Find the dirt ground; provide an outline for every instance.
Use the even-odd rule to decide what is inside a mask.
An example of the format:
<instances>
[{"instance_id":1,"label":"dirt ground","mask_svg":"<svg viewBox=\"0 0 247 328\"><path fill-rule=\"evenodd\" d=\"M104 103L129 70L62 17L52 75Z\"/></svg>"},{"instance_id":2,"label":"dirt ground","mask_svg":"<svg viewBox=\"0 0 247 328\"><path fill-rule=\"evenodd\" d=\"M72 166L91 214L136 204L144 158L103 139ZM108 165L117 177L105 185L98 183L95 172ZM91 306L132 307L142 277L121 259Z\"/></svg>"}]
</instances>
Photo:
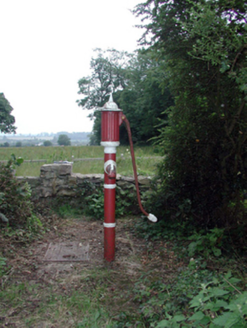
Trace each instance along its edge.
<instances>
[{"instance_id":1,"label":"dirt ground","mask_svg":"<svg viewBox=\"0 0 247 328\"><path fill-rule=\"evenodd\" d=\"M79 219L70 218L66 219L55 218L50 224L49 229L43 236L30 244L22 245L18 242L13 241L7 245L0 241L0 247L4 248L9 270L0 280L2 292L0 296L0 327L35 327L39 328L82 327L112 327L105 323L100 325L80 324L85 316L92 316L90 309L81 311L80 302L74 299L89 299L91 304L95 303L106 310L109 315L108 320L115 318L122 312L132 311L136 306L131 293L140 276L144 274L151 279L162 279L167 282L172 280L174 274L180 270L184 264L176 258L170 246L162 242L149 242L133 234L132 223L136 218L132 217L117 220L116 235L116 247L115 260L109 264L103 259L104 243L103 225L101 221L94 221L83 217ZM89 254L88 259L78 262L69 261L61 262L46 261L45 256L49 245L63 243L66 242L77 242L81 245L89 245ZM73 313L72 318L66 313Z\"/></svg>"}]
</instances>

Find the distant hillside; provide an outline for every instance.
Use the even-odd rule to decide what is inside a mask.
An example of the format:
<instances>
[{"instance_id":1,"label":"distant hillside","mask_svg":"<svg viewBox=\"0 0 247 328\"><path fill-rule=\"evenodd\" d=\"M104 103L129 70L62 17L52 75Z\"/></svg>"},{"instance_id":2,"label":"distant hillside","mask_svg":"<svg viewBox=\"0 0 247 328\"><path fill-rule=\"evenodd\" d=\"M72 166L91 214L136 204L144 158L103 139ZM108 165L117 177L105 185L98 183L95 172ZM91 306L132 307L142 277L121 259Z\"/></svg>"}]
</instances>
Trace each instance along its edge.
<instances>
[{"instance_id":1,"label":"distant hillside","mask_svg":"<svg viewBox=\"0 0 247 328\"><path fill-rule=\"evenodd\" d=\"M54 146L57 145L57 141L60 134L65 134L70 138L72 146L73 145L86 145L90 142L89 138L90 134L89 132L73 132L71 133L66 131L62 131L60 132L55 133L51 133L43 132L35 135L33 134L0 134L0 147L16 146L17 142L20 146L39 146L43 145L43 142L47 140L47 141L51 141Z\"/></svg>"},{"instance_id":2,"label":"distant hillside","mask_svg":"<svg viewBox=\"0 0 247 328\"><path fill-rule=\"evenodd\" d=\"M75 140L73 141L83 141L81 140L89 141L89 137L90 133L88 132L75 132L69 133L65 131L61 132L59 132L54 135L54 136L58 138L58 136L62 134L66 134L71 140L71 141Z\"/></svg>"}]
</instances>

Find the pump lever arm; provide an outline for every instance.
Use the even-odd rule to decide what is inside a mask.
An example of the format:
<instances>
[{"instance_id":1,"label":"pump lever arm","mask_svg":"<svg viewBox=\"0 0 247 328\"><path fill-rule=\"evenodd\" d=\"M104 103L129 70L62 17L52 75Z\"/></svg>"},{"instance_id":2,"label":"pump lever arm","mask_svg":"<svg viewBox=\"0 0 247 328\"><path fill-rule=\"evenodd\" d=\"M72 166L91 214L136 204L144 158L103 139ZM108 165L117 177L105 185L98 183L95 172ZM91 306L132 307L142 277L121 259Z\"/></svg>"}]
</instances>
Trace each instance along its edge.
<instances>
[{"instance_id":1,"label":"pump lever arm","mask_svg":"<svg viewBox=\"0 0 247 328\"><path fill-rule=\"evenodd\" d=\"M126 127L128 134L130 146L132 161L134 176L136 188L138 202L140 209L145 216L147 216L148 219L153 222L157 222L158 220L156 216L150 213L149 214L144 210L142 205L141 203L139 187L138 181L136 164L135 159L133 144L131 133L130 125L128 120L125 115L122 115L122 121L124 121L126 125Z\"/></svg>"}]
</instances>

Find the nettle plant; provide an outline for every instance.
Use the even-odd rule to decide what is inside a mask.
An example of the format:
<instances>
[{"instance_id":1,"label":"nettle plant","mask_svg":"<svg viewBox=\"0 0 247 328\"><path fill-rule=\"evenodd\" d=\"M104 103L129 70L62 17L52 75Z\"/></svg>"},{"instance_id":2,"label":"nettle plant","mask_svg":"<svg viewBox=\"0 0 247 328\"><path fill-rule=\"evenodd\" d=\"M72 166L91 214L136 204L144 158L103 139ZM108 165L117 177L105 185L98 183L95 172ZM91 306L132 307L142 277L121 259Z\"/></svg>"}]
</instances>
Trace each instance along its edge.
<instances>
[{"instance_id":1,"label":"nettle plant","mask_svg":"<svg viewBox=\"0 0 247 328\"><path fill-rule=\"evenodd\" d=\"M210 282L206 284L201 284L201 290L190 302L190 307L195 313L187 320L192 321L194 326L208 326L212 328L222 327L226 328L235 327L241 328L242 327L246 327L247 323L247 291L242 292L234 286L240 282L239 279L232 277L231 272L228 272L222 280L215 278Z\"/></svg>"},{"instance_id":2,"label":"nettle plant","mask_svg":"<svg viewBox=\"0 0 247 328\"><path fill-rule=\"evenodd\" d=\"M211 255L218 257L221 256L221 249L223 242L225 238L224 233L224 229L215 228L210 230L207 234L203 234L202 230L201 233L195 233L190 237L188 239L193 241L189 244L188 249L188 255L190 256L201 255L205 258L207 258Z\"/></svg>"},{"instance_id":3,"label":"nettle plant","mask_svg":"<svg viewBox=\"0 0 247 328\"><path fill-rule=\"evenodd\" d=\"M224 275L218 275L207 270L195 270L193 265L189 265L189 267L182 272L169 284L159 281L150 282L150 272L146 277L142 277L135 285L133 291L135 295L134 299L140 304L140 314L143 320L149 323L149 327L162 328L166 327L173 328L180 328L184 327L195 328L199 327L216 328L239 328L246 327L247 321L247 291L242 291L241 287L236 287L241 283L240 279L233 277L231 271Z\"/></svg>"}]
</instances>

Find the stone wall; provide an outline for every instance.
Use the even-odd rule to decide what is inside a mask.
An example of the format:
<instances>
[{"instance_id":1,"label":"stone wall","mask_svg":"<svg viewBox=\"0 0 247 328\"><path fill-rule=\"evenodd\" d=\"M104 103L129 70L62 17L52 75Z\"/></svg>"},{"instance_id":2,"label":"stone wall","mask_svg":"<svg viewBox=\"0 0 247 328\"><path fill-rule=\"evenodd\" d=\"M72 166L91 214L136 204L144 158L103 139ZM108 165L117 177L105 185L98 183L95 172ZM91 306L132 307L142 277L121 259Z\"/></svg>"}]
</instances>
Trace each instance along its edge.
<instances>
[{"instance_id":1,"label":"stone wall","mask_svg":"<svg viewBox=\"0 0 247 328\"><path fill-rule=\"evenodd\" d=\"M86 188L88 183L91 183L99 187L103 185L104 174L88 174L72 173L72 164L46 164L41 167L40 173L40 177L22 177L20 176L16 178L22 183L28 182L32 190L32 196L33 200L54 198L59 197L65 197L69 198L73 197L77 197L82 194L83 188ZM127 189L131 188L135 189L135 182L133 177L129 177L117 175L116 184L123 189ZM151 180L150 177L139 176L138 179L140 191L145 191L149 189Z\"/></svg>"}]
</instances>

